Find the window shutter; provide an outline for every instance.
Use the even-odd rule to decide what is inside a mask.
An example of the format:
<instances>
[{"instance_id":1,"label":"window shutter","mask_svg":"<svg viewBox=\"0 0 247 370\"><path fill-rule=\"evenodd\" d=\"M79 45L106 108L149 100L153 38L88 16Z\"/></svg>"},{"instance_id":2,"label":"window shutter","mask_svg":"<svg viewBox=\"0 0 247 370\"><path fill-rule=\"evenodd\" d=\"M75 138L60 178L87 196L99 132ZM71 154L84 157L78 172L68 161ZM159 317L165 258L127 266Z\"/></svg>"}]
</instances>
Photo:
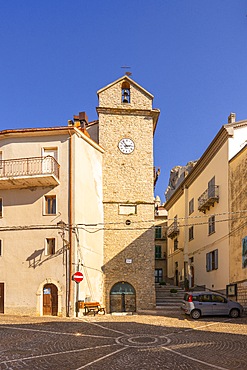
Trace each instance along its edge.
<instances>
[{"instance_id":1,"label":"window shutter","mask_svg":"<svg viewBox=\"0 0 247 370\"><path fill-rule=\"evenodd\" d=\"M218 269L218 249L216 249L215 252L215 269Z\"/></svg>"},{"instance_id":2,"label":"window shutter","mask_svg":"<svg viewBox=\"0 0 247 370\"><path fill-rule=\"evenodd\" d=\"M212 254L208 253L206 255L206 271L210 271L211 270L210 266L211 268L211 255Z\"/></svg>"}]
</instances>

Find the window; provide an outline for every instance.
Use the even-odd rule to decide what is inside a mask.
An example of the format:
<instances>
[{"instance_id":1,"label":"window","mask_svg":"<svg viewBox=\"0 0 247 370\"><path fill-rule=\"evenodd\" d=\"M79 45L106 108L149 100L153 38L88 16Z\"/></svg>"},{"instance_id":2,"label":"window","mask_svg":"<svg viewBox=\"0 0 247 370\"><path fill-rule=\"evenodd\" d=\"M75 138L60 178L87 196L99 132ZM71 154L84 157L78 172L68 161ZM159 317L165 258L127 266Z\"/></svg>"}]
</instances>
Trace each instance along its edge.
<instances>
[{"instance_id":1,"label":"window","mask_svg":"<svg viewBox=\"0 0 247 370\"><path fill-rule=\"evenodd\" d=\"M0 258L3 254L2 243L2 240L0 240Z\"/></svg>"},{"instance_id":2,"label":"window","mask_svg":"<svg viewBox=\"0 0 247 370\"><path fill-rule=\"evenodd\" d=\"M163 281L163 270L161 269L155 269L155 283L159 283Z\"/></svg>"},{"instance_id":3,"label":"window","mask_svg":"<svg viewBox=\"0 0 247 370\"><path fill-rule=\"evenodd\" d=\"M137 209L136 205L124 204L126 205L119 205L119 214L122 215L128 215L135 214L137 213Z\"/></svg>"},{"instance_id":4,"label":"window","mask_svg":"<svg viewBox=\"0 0 247 370\"><path fill-rule=\"evenodd\" d=\"M217 295L212 295L212 300L213 302L222 303L227 303L227 301L223 296Z\"/></svg>"},{"instance_id":5,"label":"window","mask_svg":"<svg viewBox=\"0 0 247 370\"><path fill-rule=\"evenodd\" d=\"M4 216L3 215L3 200L4 199L0 198L0 217Z\"/></svg>"},{"instance_id":6,"label":"window","mask_svg":"<svg viewBox=\"0 0 247 370\"><path fill-rule=\"evenodd\" d=\"M215 270L218 269L218 250L219 249L215 250L206 254L206 270L209 271Z\"/></svg>"},{"instance_id":7,"label":"window","mask_svg":"<svg viewBox=\"0 0 247 370\"><path fill-rule=\"evenodd\" d=\"M192 198L189 203L189 215L193 213L194 211L194 198Z\"/></svg>"},{"instance_id":8,"label":"window","mask_svg":"<svg viewBox=\"0 0 247 370\"><path fill-rule=\"evenodd\" d=\"M200 295L198 298L199 301L202 302L211 302L212 297L211 294L202 294L204 295Z\"/></svg>"},{"instance_id":9,"label":"window","mask_svg":"<svg viewBox=\"0 0 247 370\"><path fill-rule=\"evenodd\" d=\"M208 183L208 198L215 197L215 177L213 177Z\"/></svg>"},{"instance_id":10,"label":"window","mask_svg":"<svg viewBox=\"0 0 247 370\"><path fill-rule=\"evenodd\" d=\"M174 250L175 252L178 248L178 240L176 237L174 240Z\"/></svg>"},{"instance_id":11,"label":"window","mask_svg":"<svg viewBox=\"0 0 247 370\"><path fill-rule=\"evenodd\" d=\"M162 229L161 226L155 226L155 239L161 239L162 237L162 232L161 234Z\"/></svg>"},{"instance_id":12,"label":"window","mask_svg":"<svg viewBox=\"0 0 247 370\"><path fill-rule=\"evenodd\" d=\"M208 234L210 235L215 232L215 216L211 216L208 221Z\"/></svg>"},{"instance_id":13,"label":"window","mask_svg":"<svg viewBox=\"0 0 247 370\"><path fill-rule=\"evenodd\" d=\"M159 245L155 245L155 259L159 259L162 258L161 250L161 246Z\"/></svg>"},{"instance_id":14,"label":"window","mask_svg":"<svg viewBox=\"0 0 247 370\"><path fill-rule=\"evenodd\" d=\"M55 254L55 238L46 238L45 254L46 255L51 255Z\"/></svg>"},{"instance_id":15,"label":"window","mask_svg":"<svg viewBox=\"0 0 247 370\"><path fill-rule=\"evenodd\" d=\"M45 214L47 215L51 214L52 215L56 214L56 196L54 195L50 195L52 196L45 196Z\"/></svg>"},{"instance_id":16,"label":"window","mask_svg":"<svg viewBox=\"0 0 247 370\"><path fill-rule=\"evenodd\" d=\"M55 162L56 160L57 161L58 156L58 152L57 148L43 148L42 151L42 156L44 157L42 161L42 169L43 173L54 173L55 169ZM53 160L55 159L55 161Z\"/></svg>"},{"instance_id":17,"label":"window","mask_svg":"<svg viewBox=\"0 0 247 370\"><path fill-rule=\"evenodd\" d=\"M189 241L193 240L194 238L194 226L190 226L192 227L189 227Z\"/></svg>"}]
</instances>

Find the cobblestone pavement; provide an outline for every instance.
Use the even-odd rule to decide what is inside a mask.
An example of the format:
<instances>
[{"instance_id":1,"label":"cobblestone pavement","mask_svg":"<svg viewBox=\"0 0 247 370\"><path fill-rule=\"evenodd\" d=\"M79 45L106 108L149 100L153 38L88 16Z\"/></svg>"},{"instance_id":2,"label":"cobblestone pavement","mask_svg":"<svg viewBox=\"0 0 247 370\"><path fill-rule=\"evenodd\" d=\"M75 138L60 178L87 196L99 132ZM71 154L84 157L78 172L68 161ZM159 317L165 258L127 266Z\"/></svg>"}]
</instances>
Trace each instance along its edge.
<instances>
[{"instance_id":1,"label":"cobblestone pavement","mask_svg":"<svg viewBox=\"0 0 247 370\"><path fill-rule=\"evenodd\" d=\"M211 369L226 370L247 370L247 317L236 319L231 319L227 317L206 318L195 321L184 315L179 311L174 312L142 314L130 316L116 316L108 315L88 316L76 319L68 318L10 316L0 315L0 370L28 369L77 370L83 369L94 370L120 370L124 369L139 370L166 369L173 370L206 370Z\"/></svg>"}]
</instances>

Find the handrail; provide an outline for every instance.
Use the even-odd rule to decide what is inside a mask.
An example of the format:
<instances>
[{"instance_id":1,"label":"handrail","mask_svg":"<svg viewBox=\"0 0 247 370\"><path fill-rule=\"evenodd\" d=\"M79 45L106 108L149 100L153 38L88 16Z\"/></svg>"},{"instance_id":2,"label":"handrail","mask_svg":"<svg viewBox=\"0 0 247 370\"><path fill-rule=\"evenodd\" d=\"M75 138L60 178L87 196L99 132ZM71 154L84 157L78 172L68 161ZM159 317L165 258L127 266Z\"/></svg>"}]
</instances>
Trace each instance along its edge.
<instances>
[{"instance_id":1,"label":"handrail","mask_svg":"<svg viewBox=\"0 0 247 370\"><path fill-rule=\"evenodd\" d=\"M12 177L31 176L41 175L54 174L59 179L59 165L55 158L51 156L47 156L45 157L34 157L13 159L1 160L0 163L0 178Z\"/></svg>"},{"instance_id":2,"label":"handrail","mask_svg":"<svg viewBox=\"0 0 247 370\"><path fill-rule=\"evenodd\" d=\"M219 291L208 288L204 285L203 286L201 285L196 285L193 287L203 288L205 292L207 290L208 291L217 293L223 295L227 297L227 295L226 294Z\"/></svg>"},{"instance_id":3,"label":"handrail","mask_svg":"<svg viewBox=\"0 0 247 370\"><path fill-rule=\"evenodd\" d=\"M199 209L205 205L210 199L213 199L218 200L219 198L219 186L217 185L213 186L211 186L204 191L198 199L198 209Z\"/></svg>"},{"instance_id":4,"label":"handrail","mask_svg":"<svg viewBox=\"0 0 247 370\"><path fill-rule=\"evenodd\" d=\"M167 235L168 237L172 234L177 233L179 233L179 223L176 221L175 221L168 227L167 231Z\"/></svg>"}]
</instances>

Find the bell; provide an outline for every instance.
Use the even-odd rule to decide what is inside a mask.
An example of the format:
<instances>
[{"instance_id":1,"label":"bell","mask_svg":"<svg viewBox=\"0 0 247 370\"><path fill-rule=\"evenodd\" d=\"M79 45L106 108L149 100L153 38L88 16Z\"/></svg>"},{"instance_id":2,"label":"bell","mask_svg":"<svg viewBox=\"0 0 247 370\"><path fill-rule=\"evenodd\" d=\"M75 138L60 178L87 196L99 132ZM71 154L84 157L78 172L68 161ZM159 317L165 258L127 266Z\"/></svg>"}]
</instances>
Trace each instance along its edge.
<instances>
[{"instance_id":1,"label":"bell","mask_svg":"<svg viewBox=\"0 0 247 370\"><path fill-rule=\"evenodd\" d=\"M129 94L127 90L124 90L123 95L123 103L129 103Z\"/></svg>"}]
</instances>

